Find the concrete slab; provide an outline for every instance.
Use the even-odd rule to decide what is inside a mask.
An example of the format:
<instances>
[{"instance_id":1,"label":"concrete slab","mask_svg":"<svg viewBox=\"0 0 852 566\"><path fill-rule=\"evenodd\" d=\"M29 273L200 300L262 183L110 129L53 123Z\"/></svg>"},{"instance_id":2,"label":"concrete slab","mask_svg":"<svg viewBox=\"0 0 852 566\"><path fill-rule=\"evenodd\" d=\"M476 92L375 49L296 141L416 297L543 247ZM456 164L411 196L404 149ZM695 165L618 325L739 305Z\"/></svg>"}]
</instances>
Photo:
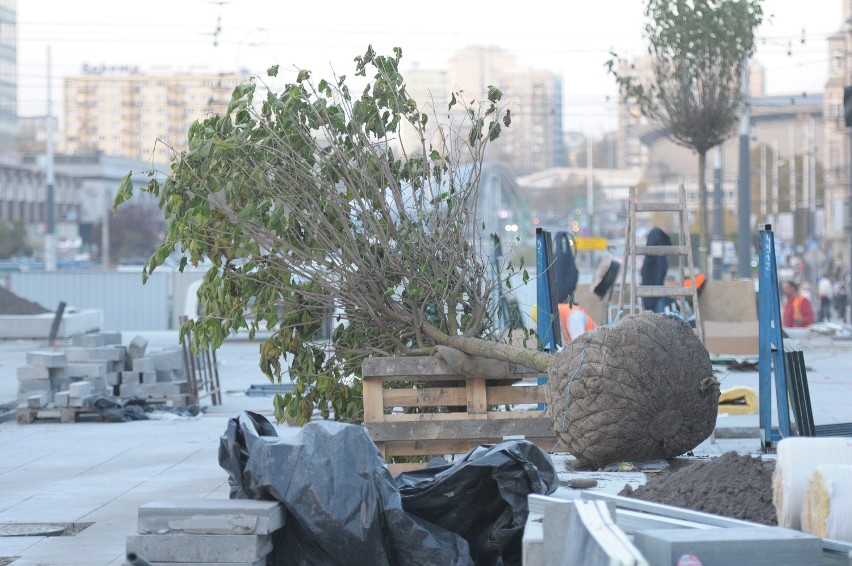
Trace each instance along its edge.
<instances>
[{"instance_id":1,"label":"concrete slab","mask_svg":"<svg viewBox=\"0 0 852 566\"><path fill-rule=\"evenodd\" d=\"M197 499L178 499L174 500L161 500L148 503L139 507L139 532L143 534L171 532L190 534L270 534L284 525L285 513L282 504L272 501Z\"/></svg>"},{"instance_id":2,"label":"concrete slab","mask_svg":"<svg viewBox=\"0 0 852 566\"><path fill-rule=\"evenodd\" d=\"M47 340L55 317L52 312L38 315L0 315L0 339L7 340ZM57 333L57 338L65 338L98 330L103 326L103 311L98 309L90 309L74 312L66 312L61 321Z\"/></svg>"},{"instance_id":3,"label":"concrete slab","mask_svg":"<svg viewBox=\"0 0 852 566\"><path fill-rule=\"evenodd\" d=\"M651 564L675 564L681 555L688 554L696 556L703 566L728 566L732 564L747 564L751 566L795 566L807 564L820 564L822 560L822 542L820 538L797 531L778 527L711 528L709 529L679 529L640 531L634 533L634 543Z\"/></svg>"},{"instance_id":4,"label":"concrete slab","mask_svg":"<svg viewBox=\"0 0 852 566\"><path fill-rule=\"evenodd\" d=\"M64 352L38 351L31 352L28 352L26 357L27 361L27 365L36 367L53 368L63 367L66 363L66 358Z\"/></svg>"},{"instance_id":5,"label":"concrete slab","mask_svg":"<svg viewBox=\"0 0 852 566\"><path fill-rule=\"evenodd\" d=\"M254 562L267 556L273 549L270 535L204 535L162 534L160 535L127 535L127 553L133 552L151 562L215 562L224 558L232 562Z\"/></svg>"}]
</instances>

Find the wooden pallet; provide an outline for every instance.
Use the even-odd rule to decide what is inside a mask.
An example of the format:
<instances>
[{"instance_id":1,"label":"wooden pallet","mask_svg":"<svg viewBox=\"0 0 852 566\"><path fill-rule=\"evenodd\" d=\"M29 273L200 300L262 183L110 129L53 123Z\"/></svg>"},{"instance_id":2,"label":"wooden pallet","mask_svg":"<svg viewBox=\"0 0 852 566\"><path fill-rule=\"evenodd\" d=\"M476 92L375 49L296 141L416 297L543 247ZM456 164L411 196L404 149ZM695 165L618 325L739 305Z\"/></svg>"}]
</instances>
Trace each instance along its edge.
<instances>
[{"instance_id":1,"label":"wooden pallet","mask_svg":"<svg viewBox=\"0 0 852 566\"><path fill-rule=\"evenodd\" d=\"M557 443L550 418L544 417L539 407L544 401L544 386L531 381L540 374L527 368L515 367L509 379L468 378L454 373L443 360L436 357L410 357L406 358L369 358L362 363L364 410L364 425L372 439L385 457L462 454L479 445L500 443L507 437L522 437L551 452ZM397 463L389 465L393 473L424 467L422 463ZM508 404L513 410L504 410Z\"/></svg>"},{"instance_id":2,"label":"wooden pallet","mask_svg":"<svg viewBox=\"0 0 852 566\"><path fill-rule=\"evenodd\" d=\"M34 422L50 422L71 423L77 422L81 418L96 418L103 421L103 417L97 412L88 407L82 408L41 408L17 407L17 422L20 424L30 424Z\"/></svg>"}]
</instances>

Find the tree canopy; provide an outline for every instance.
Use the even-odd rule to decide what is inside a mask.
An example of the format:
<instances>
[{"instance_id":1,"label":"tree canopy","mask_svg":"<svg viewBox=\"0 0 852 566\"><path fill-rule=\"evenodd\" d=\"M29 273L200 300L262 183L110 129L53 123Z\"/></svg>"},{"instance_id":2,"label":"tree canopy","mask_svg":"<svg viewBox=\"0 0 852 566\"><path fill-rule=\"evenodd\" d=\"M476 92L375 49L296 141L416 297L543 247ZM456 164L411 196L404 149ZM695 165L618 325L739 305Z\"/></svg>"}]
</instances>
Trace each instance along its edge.
<instances>
[{"instance_id":1,"label":"tree canopy","mask_svg":"<svg viewBox=\"0 0 852 566\"><path fill-rule=\"evenodd\" d=\"M363 87L355 91L344 74L316 81L307 69L279 92L263 92L264 82L257 78L236 87L226 113L209 117L189 127L189 150L174 156L166 182L150 181L146 191L158 196L167 221L166 241L146 263L144 278L178 249L181 265L213 262L198 293L206 315L184 327L215 346L229 334L245 327L253 338L258 329L275 329L261 347L261 369L272 379L282 379L282 360L287 359L290 378L296 381L295 392L275 399L277 417L306 421L316 406L326 416L357 421L361 418L359 367L364 356L410 354L441 344L505 359L514 355L534 357L537 353L515 345L492 351L496 343L487 339L496 313L495 288L487 261L489 235L483 233L477 207L480 170L487 146L510 121L498 88L490 86L486 101L468 101L463 93L454 93L448 108L425 109L410 97L400 70L401 49L386 57L369 49L355 60L355 81ZM420 134L416 147L401 146L399 131L404 123ZM331 315L335 316L331 344L319 342L314 337ZM121 184L116 207L133 192L129 174ZM449 121L459 107L463 109L463 123ZM439 128L427 130L427 122L444 118ZM279 68L271 67L267 75L275 77Z\"/></svg>"}]
</instances>

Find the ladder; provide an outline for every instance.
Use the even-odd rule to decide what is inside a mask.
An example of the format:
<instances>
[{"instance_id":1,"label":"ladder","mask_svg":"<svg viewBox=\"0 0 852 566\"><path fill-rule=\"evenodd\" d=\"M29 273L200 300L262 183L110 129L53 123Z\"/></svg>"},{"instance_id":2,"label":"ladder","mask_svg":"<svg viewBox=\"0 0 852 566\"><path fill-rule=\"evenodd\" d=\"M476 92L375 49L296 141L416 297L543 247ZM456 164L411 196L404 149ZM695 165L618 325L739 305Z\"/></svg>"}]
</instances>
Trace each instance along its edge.
<instances>
[{"instance_id":1,"label":"ladder","mask_svg":"<svg viewBox=\"0 0 852 566\"><path fill-rule=\"evenodd\" d=\"M677 202L639 202L636 195L636 187L630 187L624 251L619 292L618 311L632 314L639 310L638 299L644 298L677 297L681 312L685 312L685 298L691 298L697 335L703 341L703 326L701 322L697 285L694 279L688 282L686 278L687 267L691 278L695 276L694 264L688 226L685 191L681 184ZM636 241L637 213L669 212L677 214L678 238L677 245L665 246L655 246L639 245ZM676 256L678 260L679 286L661 285L642 285L637 282L637 256ZM626 278L629 270L630 278L629 284Z\"/></svg>"}]
</instances>

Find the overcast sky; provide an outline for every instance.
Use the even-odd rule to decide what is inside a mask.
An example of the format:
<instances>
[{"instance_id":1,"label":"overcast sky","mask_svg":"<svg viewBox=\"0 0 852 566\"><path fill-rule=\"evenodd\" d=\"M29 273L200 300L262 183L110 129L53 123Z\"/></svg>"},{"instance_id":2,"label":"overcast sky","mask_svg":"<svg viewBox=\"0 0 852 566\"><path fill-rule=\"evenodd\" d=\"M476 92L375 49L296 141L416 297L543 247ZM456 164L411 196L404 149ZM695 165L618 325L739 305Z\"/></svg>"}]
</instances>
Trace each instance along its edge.
<instances>
[{"instance_id":1,"label":"overcast sky","mask_svg":"<svg viewBox=\"0 0 852 566\"><path fill-rule=\"evenodd\" d=\"M395 45L403 49L403 66L442 67L455 51L469 45L493 45L516 52L523 66L549 69L563 77L566 130L583 130L596 136L615 127L614 100L616 92L612 78L606 75L603 66L611 49L628 56L642 54L642 0L529 0L517 3L434 0L420 4L383 0L359 2L336 0L299 1L263 0L146 0L132 3L118 0L79 0L71 3L52 0L18 0L19 113L23 116L45 115L47 95L47 46L52 46L53 100L58 104L62 97L62 76L81 74L82 65L138 65L142 71L203 69L229 72L242 67L258 74L272 64L308 68L323 76L331 66L341 73L352 73L352 58L372 43L377 51L389 53ZM761 41L756 59L766 66L768 94L783 94L821 91L829 68L826 36L841 28L841 0L764 0L764 10L773 16L758 30Z\"/></svg>"}]
</instances>

